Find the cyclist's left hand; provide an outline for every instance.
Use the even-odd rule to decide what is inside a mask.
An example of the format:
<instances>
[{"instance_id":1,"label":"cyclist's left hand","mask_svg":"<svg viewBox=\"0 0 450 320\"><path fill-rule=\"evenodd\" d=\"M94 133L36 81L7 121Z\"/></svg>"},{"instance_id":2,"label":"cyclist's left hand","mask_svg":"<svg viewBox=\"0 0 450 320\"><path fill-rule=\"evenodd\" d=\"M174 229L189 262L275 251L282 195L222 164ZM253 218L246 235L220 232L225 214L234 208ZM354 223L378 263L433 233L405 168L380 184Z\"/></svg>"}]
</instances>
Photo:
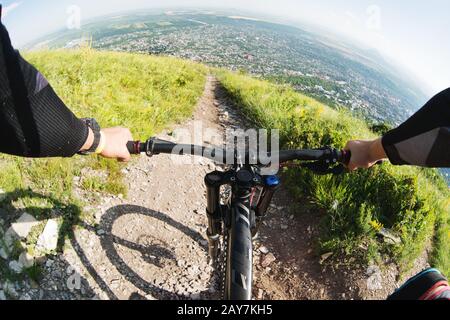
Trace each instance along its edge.
<instances>
[{"instance_id":1,"label":"cyclist's left hand","mask_svg":"<svg viewBox=\"0 0 450 320\"><path fill-rule=\"evenodd\" d=\"M103 129L102 132L104 136L105 141L105 145L103 151L99 154L105 158L109 158L116 159L122 162L126 162L130 161L131 157L126 144L130 141L134 141L132 135L129 129L125 128L115 127L117 128L111 128Z\"/></svg>"}]
</instances>

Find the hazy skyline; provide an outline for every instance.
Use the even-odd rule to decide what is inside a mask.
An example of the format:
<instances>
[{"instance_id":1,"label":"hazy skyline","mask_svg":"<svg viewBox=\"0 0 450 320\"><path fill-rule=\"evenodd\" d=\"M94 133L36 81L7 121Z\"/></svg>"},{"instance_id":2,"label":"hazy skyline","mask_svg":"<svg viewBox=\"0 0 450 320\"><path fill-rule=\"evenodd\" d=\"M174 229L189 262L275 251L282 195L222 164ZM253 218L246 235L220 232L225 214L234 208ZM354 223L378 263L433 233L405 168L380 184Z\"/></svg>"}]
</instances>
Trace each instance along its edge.
<instances>
[{"instance_id":1,"label":"hazy skyline","mask_svg":"<svg viewBox=\"0 0 450 320\"><path fill-rule=\"evenodd\" d=\"M67 10L72 4L80 7L82 21L99 16L113 13L148 8L181 7L213 7L233 10L242 10L270 16L287 21L291 24L302 23L323 28L351 39L368 47L374 48L401 67L411 72L420 80L429 85L432 91L437 91L450 87L450 21L447 16L450 11L450 2L443 0L432 0L420 3L402 0L397 1L333 0L302 1L284 0L250 0L242 1L230 0L225 4L219 4L206 0L186 1L174 0L160 1L130 0L126 2L118 0L99 0L95 1L85 0L62 0L58 1L46 0L25 0L13 1L0 1L4 7L4 22L9 29L14 44L19 47L35 39L64 27L70 14ZM431 94L428 88L423 89Z\"/></svg>"}]
</instances>

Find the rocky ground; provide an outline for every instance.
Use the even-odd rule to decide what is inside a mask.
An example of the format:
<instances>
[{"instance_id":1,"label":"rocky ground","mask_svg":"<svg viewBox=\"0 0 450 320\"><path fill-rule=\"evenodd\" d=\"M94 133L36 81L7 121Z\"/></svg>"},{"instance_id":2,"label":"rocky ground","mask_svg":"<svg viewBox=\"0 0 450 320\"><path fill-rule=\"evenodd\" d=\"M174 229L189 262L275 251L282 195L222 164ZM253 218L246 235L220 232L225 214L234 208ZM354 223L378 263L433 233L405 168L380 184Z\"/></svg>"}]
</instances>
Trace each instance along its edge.
<instances>
[{"instance_id":1,"label":"rocky ground","mask_svg":"<svg viewBox=\"0 0 450 320\"><path fill-rule=\"evenodd\" d=\"M0 229L0 256L9 273L18 273L36 261L41 267L42 278L36 282L28 278L24 281L0 280L0 299L219 299L217 277L208 262L207 252L204 175L216 169L223 170L210 161L188 157L174 158L166 154L151 158L143 156L133 161L123 172L129 188L129 197L88 194L78 187L78 196L97 204L84 209L92 211L95 222L76 229L74 238L66 243L64 253L56 255L44 255L55 250L58 237L57 220L50 219L45 222L38 222L23 212L14 216L15 220L1 220ZM269 211L269 217L262 227L259 238L255 243L254 299L383 299L399 285L398 272L394 264L387 262L381 269L377 266L364 267L355 263L345 263L331 254L319 255L315 247L321 213L315 211L306 203L294 203L286 190L282 188L277 194ZM222 144L225 128L248 128L252 124L237 112L216 80L209 77L204 94L193 117L188 121L158 136L163 139L175 141L194 135L196 128L209 133L210 137L196 143ZM26 238L30 232L37 232L37 244L34 256L21 252L17 260L10 258L6 252L13 248L15 239ZM427 266L426 254L417 261L411 274ZM83 178L79 177L73 182L80 187ZM101 172L85 172L86 176Z\"/></svg>"}]
</instances>

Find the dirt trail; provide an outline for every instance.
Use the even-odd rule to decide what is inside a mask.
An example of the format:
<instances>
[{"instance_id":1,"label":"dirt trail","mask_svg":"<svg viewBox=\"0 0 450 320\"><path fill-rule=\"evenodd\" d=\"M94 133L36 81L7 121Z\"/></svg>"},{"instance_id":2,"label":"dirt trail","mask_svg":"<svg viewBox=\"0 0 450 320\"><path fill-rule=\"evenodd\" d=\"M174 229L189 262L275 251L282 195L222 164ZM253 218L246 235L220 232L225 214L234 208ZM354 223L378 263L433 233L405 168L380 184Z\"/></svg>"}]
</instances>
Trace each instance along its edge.
<instances>
[{"instance_id":1,"label":"dirt trail","mask_svg":"<svg viewBox=\"0 0 450 320\"><path fill-rule=\"evenodd\" d=\"M45 265L45 277L40 287L46 289L31 288L29 296L33 298L58 299L219 299L217 278L208 263L207 250L204 176L217 168L211 161L196 158L197 164L181 164L168 155L160 155L152 158L142 157L132 162L124 172L129 190L129 197L101 197L99 206L92 208L99 227L93 228L88 226L77 229L68 249L60 256L48 261ZM269 218L264 224L255 247L255 282L254 295L256 299L362 299L367 298L382 299L396 287L394 270L387 270L394 277L381 277L382 287L372 292L367 289L367 282L372 275L360 266L341 267L330 258L322 265L314 247L317 238L320 214L312 211L307 206L293 203L286 190L281 189L277 194L270 209ZM218 132L215 140L197 142L202 143L221 144L224 128L235 127L246 128L252 126L233 107L217 80L209 76L205 91L192 118L181 125L174 127L171 134L163 133L160 138L180 142L175 138L194 133L194 127L201 122L202 128ZM192 162L192 157L182 157L188 162Z\"/></svg>"}]
</instances>

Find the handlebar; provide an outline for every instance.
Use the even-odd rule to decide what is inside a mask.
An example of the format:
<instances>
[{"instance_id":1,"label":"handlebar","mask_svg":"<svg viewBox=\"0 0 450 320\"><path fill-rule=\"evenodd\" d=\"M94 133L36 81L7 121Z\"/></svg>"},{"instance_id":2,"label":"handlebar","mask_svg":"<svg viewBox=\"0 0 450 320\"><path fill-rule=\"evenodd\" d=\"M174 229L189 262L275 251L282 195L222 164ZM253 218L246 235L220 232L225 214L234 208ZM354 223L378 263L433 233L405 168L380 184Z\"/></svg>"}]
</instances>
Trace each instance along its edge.
<instances>
[{"instance_id":1,"label":"handlebar","mask_svg":"<svg viewBox=\"0 0 450 320\"><path fill-rule=\"evenodd\" d=\"M215 147L207 147L192 145L176 144L171 142L160 140L156 138L150 138L147 142L143 143L139 141L130 141L127 145L130 154L135 155L144 153L150 156L161 154L194 155L201 156L227 165L227 159L234 159L236 162L236 150L226 150ZM351 158L351 152L344 150L339 150L327 147L322 149L302 150L295 150L279 151L278 156L280 163L283 163L296 160L307 161L323 161L330 164L337 163L348 165ZM250 160L256 160L257 164L260 164L260 159L253 159L251 153L245 152L245 159L240 160L245 163L250 163ZM267 153L268 157L274 156L274 153ZM217 159L220 154L223 159Z\"/></svg>"}]
</instances>

